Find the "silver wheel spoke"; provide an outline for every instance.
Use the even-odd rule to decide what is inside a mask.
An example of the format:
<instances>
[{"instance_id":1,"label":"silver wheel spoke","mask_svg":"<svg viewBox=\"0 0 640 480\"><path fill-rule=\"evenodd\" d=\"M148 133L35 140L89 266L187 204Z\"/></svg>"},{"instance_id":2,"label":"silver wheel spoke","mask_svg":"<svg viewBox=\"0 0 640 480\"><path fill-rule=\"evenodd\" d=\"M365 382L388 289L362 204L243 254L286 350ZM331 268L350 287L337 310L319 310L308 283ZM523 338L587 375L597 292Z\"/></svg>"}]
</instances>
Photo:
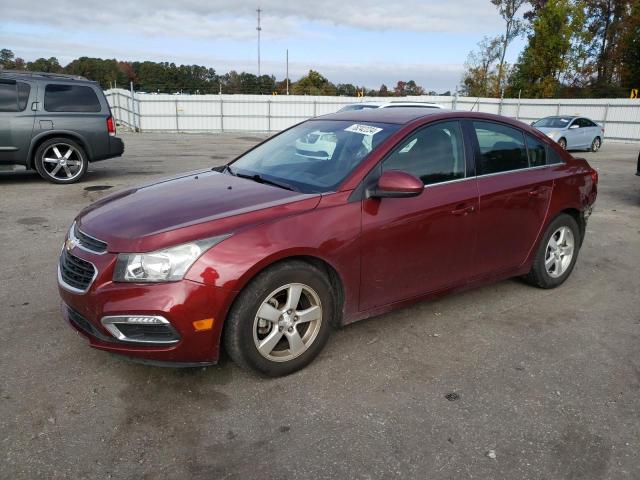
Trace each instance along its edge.
<instances>
[{"instance_id":1,"label":"silver wheel spoke","mask_svg":"<svg viewBox=\"0 0 640 480\"><path fill-rule=\"evenodd\" d=\"M65 152L64 158L68 160L72 153L73 153L73 150L70 146L69 148L66 153Z\"/></svg>"},{"instance_id":2,"label":"silver wheel spoke","mask_svg":"<svg viewBox=\"0 0 640 480\"><path fill-rule=\"evenodd\" d=\"M45 156L44 160L45 162L50 163L58 163L59 161L58 159L50 158L46 158Z\"/></svg>"},{"instance_id":3,"label":"silver wheel spoke","mask_svg":"<svg viewBox=\"0 0 640 480\"><path fill-rule=\"evenodd\" d=\"M565 240L565 235L566 229L564 228L562 228L559 230L560 234L557 240L557 245L561 246L562 245L564 244Z\"/></svg>"},{"instance_id":4,"label":"silver wheel spoke","mask_svg":"<svg viewBox=\"0 0 640 480\"><path fill-rule=\"evenodd\" d=\"M279 329L274 326L269 334L259 343L258 349L264 356L268 356L273 350L282 337L284 332L279 331Z\"/></svg>"},{"instance_id":5,"label":"silver wheel spoke","mask_svg":"<svg viewBox=\"0 0 640 480\"><path fill-rule=\"evenodd\" d=\"M295 355L299 353L305 349L305 345L295 327L292 332L286 332L285 334L287 338L289 345L289 349L291 354Z\"/></svg>"},{"instance_id":6,"label":"silver wheel spoke","mask_svg":"<svg viewBox=\"0 0 640 480\"><path fill-rule=\"evenodd\" d=\"M563 270L562 264L562 260L561 259L557 259L555 262L555 269L554 273L558 276L562 274Z\"/></svg>"},{"instance_id":7,"label":"silver wheel spoke","mask_svg":"<svg viewBox=\"0 0 640 480\"><path fill-rule=\"evenodd\" d=\"M552 252L556 251L558 247L558 244L555 239L554 236L552 236L549 241L549 246Z\"/></svg>"},{"instance_id":8,"label":"silver wheel spoke","mask_svg":"<svg viewBox=\"0 0 640 480\"><path fill-rule=\"evenodd\" d=\"M64 158L63 157L60 152L57 146L56 145L53 149L54 153L58 159Z\"/></svg>"},{"instance_id":9,"label":"silver wheel spoke","mask_svg":"<svg viewBox=\"0 0 640 480\"><path fill-rule=\"evenodd\" d=\"M297 284L289 286L287 294L287 302L284 310L295 310L299 302L302 291L302 286Z\"/></svg>"},{"instance_id":10,"label":"silver wheel spoke","mask_svg":"<svg viewBox=\"0 0 640 480\"><path fill-rule=\"evenodd\" d=\"M64 165L63 168L68 178L71 178L72 176L72 174L70 170L67 165Z\"/></svg>"},{"instance_id":11,"label":"silver wheel spoke","mask_svg":"<svg viewBox=\"0 0 640 480\"><path fill-rule=\"evenodd\" d=\"M547 270L548 271L549 271L555 262L555 258L552 254L545 262L545 266Z\"/></svg>"},{"instance_id":12,"label":"silver wheel spoke","mask_svg":"<svg viewBox=\"0 0 640 480\"><path fill-rule=\"evenodd\" d=\"M80 165L80 162L75 160L67 160L67 165L76 167Z\"/></svg>"},{"instance_id":13,"label":"silver wheel spoke","mask_svg":"<svg viewBox=\"0 0 640 480\"><path fill-rule=\"evenodd\" d=\"M57 164L55 168L51 171L51 175L54 176L56 175L61 168L61 165L59 164Z\"/></svg>"},{"instance_id":14,"label":"silver wheel spoke","mask_svg":"<svg viewBox=\"0 0 640 480\"><path fill-rule=\"evenodd\" d=\"M273 323L277 323L280 317L281 311L277 309L270 304L265 302L261 306L257 314L258 317L269 321Z\"/></svg>"},{"instance_id":15,"label":"silver wheel spoke","mask_svg":"<svg viewBox=\"0 0 640 480\"><path fill-rule=\"evenodd\" d=\"M315 321L320 319L321 315L321 310L319 306L313 306L305 310L299 311L297 313L298 321L297 319L296 323L303 323Z\"/></svg>"}]
</instances>

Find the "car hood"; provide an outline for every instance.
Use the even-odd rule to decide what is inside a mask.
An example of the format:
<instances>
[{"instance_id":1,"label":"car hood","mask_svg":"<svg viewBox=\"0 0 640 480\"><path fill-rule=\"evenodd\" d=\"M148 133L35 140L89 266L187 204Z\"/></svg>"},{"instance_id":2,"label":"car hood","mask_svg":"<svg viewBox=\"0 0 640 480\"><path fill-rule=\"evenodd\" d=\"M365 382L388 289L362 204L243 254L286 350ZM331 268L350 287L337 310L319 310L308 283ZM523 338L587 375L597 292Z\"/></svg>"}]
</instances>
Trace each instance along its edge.
<instances>
[{"instance_id":1,"label":"car hood","mask_svg":"<svg viewBox=\"0 0 640 480\"><path fill-rule=\"evenodd\" d=\"M254 224L265 222L281 216L288 215L315 208L320 199L320 194L304 194L213 171L208 170L188 174L116 193L99 200L82 211L75 222L83 232L106 242L110 252L134 252L149 251L168 246L217 235L230 233Z\"/></svg>"}]
</instances>

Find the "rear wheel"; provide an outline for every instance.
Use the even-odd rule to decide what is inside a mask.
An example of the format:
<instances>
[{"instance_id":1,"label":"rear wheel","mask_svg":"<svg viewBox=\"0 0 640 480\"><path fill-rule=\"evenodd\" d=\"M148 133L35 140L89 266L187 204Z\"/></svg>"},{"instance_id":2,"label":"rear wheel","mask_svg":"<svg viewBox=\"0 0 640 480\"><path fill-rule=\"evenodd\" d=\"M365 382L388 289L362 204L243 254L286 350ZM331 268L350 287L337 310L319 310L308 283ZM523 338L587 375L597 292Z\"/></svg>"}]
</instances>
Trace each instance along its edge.
<instances>
[{"instance_id":1,"label":"rear wheel","mask_svg":"<svg viewBox=\"0 0 640 480\"><path fill-rule=\"evenodd\" d=\"M88 160L85 151L78 143L66 138L52 138L42 143L38 148L35 154L34 162L37 171L41 177L53 183L62 184L74 183L80 180L86 173L88 166Z\"/></svg>"},{"instance_id":2,"label":"rear wheel","mask_svg":"<svg viewBox=\"0 0 640 480\"><path fill-rule=\"evenodd\" d=\"M601 141L600 137L595 137L591 145L591 150L592 152L596 152L600 149L601 145Z\"/></svg>"},{"instance_id":3,"label":"rear wheel","mask_svg":"<svg viewBox=\"0 0 640 480\"><path fill-rule=\"evenodd\" d=\"M274 266L259 274L239 295L227 318L223 340L226 351L236 363L269 376L287 375L304 367L318 355L329 337L334 309L332 288L324 273L314 266L301 261L289 261Z\"/></svg>"},{"instance_id":4,"label":"rear wheel","mask_svg":"<svg viewBox=\"0 0 640 480\"><path fill-rule=\"evenodd\" d=\"M539 245L531 270L524 279L530 283L542 288L554 288L563 283L570 275L576 262L581 241L579 227L574 218L567 214L561 214L550 223Z\"/></svg>"},{"instance_id":5,"label":"rear wheel","mask_svg":"<svg viewBox=\"0 0 640 480\"><path fill-rule=\"evenodd\" d=\"M567 147L567 143L565 138L560 138L558 141L559 146L563 149L566 149Z\"/></svg>"}]
</instances>

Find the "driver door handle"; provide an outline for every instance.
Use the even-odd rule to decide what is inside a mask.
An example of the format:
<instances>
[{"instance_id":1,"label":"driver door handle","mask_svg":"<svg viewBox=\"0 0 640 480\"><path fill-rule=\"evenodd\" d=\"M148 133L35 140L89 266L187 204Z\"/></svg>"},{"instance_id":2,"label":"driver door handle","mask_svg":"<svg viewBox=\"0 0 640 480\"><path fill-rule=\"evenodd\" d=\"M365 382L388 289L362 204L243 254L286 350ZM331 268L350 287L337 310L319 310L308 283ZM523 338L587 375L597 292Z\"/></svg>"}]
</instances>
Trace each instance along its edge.
<instances>
[{"instance_id":1,"label":"driver door handle","mask_svg":"<svg viewBox=\"0 0 640 480\"><path fill-rule=\"evenodd\" d=\"M454 215L466 215L475 211L475 206L473 205L462 204L457 206L450 212Z\"/></svg>"}]
</instances>

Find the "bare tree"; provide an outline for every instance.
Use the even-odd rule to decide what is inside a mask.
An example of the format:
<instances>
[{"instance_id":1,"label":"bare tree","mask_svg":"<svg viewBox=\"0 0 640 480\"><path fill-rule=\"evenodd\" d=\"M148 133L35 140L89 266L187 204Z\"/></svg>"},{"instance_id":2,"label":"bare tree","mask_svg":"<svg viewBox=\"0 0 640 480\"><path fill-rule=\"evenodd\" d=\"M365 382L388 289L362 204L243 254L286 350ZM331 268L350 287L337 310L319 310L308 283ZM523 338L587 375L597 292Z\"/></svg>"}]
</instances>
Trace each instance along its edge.
<instances>
[{"instance_id":1,"label":"bare tree","mask_svg":"<svg viewBox=\"0 0 640 480\"><path fill-rule=\"evenodd\" d=\"M501 49L497 77L495 95L497 98L500 94L503 85L504 79L504 68L506 51L510 43L518 36L522 33L524 26L523 22L516 17L517 12L527 0L490 0L497 7L499 12L505 23L505 33L500 38L500 45Z\"/></svg>"}]
</instances>

